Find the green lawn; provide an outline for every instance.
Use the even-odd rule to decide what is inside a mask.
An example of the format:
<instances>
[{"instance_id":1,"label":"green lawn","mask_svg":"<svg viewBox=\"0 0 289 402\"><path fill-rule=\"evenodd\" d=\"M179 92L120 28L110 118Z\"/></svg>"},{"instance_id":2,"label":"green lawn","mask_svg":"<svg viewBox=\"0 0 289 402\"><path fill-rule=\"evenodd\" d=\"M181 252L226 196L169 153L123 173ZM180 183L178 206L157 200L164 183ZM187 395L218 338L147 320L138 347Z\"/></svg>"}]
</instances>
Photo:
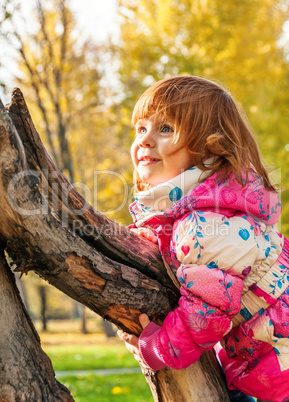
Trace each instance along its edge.
<instances>
[{"instance_id":1,"label":"green lawn","mask_svg":"<svg viewBox=\"0 0 289 402\"><path fill-rule=\"evenodd\" d=\"M55 371L78 370L108 369L111 368L138 367L139 366L132 354L127 351L123 344L101 344L100 346L92 345L44 345L43 348L50 358L51 358L53 365Z\"/></svg>"},{"instance_id":2,"label":"green lawn","mask_svg":"<svg viewBox=\"0 0 289 402\"><path fill-rule=\"evenodd\" d=\"M108 341L102 341L97 344L59 344L55 345L47 344L42 345L44 350L52 360L53 365L55 372L64 371L76 371L74 375L55 377L70 390L75 402L94 402L98 401L103 402L153 402L153 400L150 389L142 373L120 374L106 375L108 376L90 374L89 370L121 368L139 367L137 362L120 341L115 339ZM78 375L77 370L88 370L88 375Z\"/></svg>"},{"instance_id":3,"label":"green lawn","mask_svg":"<svg viewBox=\"0 0 289 402\"><path fill-rule=\"evenodd\" d=\"M142 374L138 374L113 375L107 376L96 376L92 375L82 376L72 376L62 377L60 380L70 391L76 402L93 402L97 401L106 402L153 402L151 392Z\"/></svg>"},{"instance_id":4,"label":"green lawn","mask_svg":"<svg viewBox=\"0 0 289 402\"><path fill-rule=\"evenodd\" d=\"M59 344L53 345L44 343L42 347L51 359L55 372L75 370L75 375L60 376L56 378L69 389L76 402L93 402L97 401L106 402L153 402L150 389L144 377L141 373L124 374L116 374L105 376L89 374L85 375L78 375L77 370L87 370L138 367L139 366L132 354L129 353L122 342L115 339L107 342L102 341L95 344Z\"/></svg>"}]
</instances>

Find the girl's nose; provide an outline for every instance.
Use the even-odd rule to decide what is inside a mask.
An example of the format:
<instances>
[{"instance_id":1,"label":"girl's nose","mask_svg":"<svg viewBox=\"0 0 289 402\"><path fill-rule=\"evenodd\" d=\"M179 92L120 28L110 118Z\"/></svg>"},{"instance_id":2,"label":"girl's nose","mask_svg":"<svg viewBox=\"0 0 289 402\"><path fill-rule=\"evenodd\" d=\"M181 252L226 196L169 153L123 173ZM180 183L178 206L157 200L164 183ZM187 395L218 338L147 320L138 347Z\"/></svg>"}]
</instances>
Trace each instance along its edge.
<instances>
[{"instance_id":1,"label":"girl's nose","mask_svg":"<svg viewBox=\"0 0 289 402\"><path fill-rule=\"evenodd\" d=\"M153 147L155 143L154 138L153 140L153 135L152 130L148 130L147 132L140 137L139 142L139 146L142 147Z\"/></svg>"}]
</instances>

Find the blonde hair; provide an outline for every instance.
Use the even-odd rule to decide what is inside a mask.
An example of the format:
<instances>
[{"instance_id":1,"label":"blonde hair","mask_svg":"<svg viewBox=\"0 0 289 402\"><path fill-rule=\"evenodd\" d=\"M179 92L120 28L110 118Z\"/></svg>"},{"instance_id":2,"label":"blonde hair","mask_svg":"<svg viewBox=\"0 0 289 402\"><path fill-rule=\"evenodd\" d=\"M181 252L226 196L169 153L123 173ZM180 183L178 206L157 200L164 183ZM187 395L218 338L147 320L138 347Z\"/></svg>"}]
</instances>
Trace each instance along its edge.
<instances>
[{"instance_id":1,"label":"blonde hair","mask_svg":"<svg viewBox=\"0 0 289 402\"><path fill-rule=\"evenodd\" d=\"M179 143L178 149L186 147L192 156L192 165L204 171L211 170L213 174L219 171L218 181L224 180L230 171L234 173L239 183L244 186L241 175L242 171L246 173L246 182L248 178L248 170L252 167L263 180L265 188L271 191L276 191L276 187L272 184L262 163L259 148L254 133L246 116L241 107L236 103L228 92L218 84L205 78L194 76L176 76L159 81L146 90L139 98L133 110L132 123L135 127L138 120L157 114L162 121L173 120L175 125L173 139L173 143ZM135 169L134 173L135 193L150 188L149 183L143 183ZM204 161L214 156L214 162L208 166Z\"/></svg>"}]
</instances>

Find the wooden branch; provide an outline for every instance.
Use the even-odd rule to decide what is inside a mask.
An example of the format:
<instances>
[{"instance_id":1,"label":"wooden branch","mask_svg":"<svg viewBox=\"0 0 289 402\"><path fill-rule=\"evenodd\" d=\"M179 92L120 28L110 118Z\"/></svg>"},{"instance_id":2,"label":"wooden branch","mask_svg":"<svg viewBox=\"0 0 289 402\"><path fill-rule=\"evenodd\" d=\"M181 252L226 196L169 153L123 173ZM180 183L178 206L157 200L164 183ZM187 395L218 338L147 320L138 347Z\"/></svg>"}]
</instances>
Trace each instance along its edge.
<instances>
[{"instance_id":1,"label":"wooden branch","mask_svg":"<svg viewBox=\"0 0 289 402\"><path fill-rule=\"evenodd\" d=\"M3 156L3 149L10 156L5 158L6 167L2 164L0 175L2 179L2 204L3 214L0 226L0 230L7 243L7 251L20 272L27 272L32 269L61 290L105 318L110 320L124 329L138 333L140 329L137 317L143 311L159 323L175 305L178 296L175 288L167 275L156 246L97 212L78 194L65 177L55 166L45 150L36 131L21 92L16 89L12 95L12 102L7 108L9 115L2 111L2 125L0 133L0 151ZM89 225L91 234L87 235L87 231L75 230L75 223L82 228ZM17 131L13 128L9 116L13 119ZM74 211L85 210L80 216Z\"/></svg>"}]
</instances>

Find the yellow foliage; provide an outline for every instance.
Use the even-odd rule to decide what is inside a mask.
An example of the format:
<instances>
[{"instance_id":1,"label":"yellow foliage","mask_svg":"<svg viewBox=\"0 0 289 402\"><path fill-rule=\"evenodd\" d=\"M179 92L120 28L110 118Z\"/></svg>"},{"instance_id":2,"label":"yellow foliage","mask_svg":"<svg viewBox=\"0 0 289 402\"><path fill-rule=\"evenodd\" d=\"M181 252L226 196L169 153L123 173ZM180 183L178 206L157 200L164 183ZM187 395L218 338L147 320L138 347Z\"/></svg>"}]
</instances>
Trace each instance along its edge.
<instances>
[{"instance_id":1,"label":"yellow foliage","mask_svg":"<svg viewBox=\"0 0 289 402\"><path fill-rule=\"evenodd\" d=\"M243 105L257 134L262 151L268 163L282 168L282 181L289 189L289 151L284 149L288 141L289 116L288 112L289 94L288 61L285 57L286 53L280 46L278 41L282 34L283 25L288 17L288 2L281 0L245 0L241 2L234 2L230 0L168 0L164 1L144 0L137 2L130 0L119 0L121 6L130 11L122 17L120 45L117 51L119 70L125 98L120 105L121 109L132 110L136 98L154 81L177 74L189 74L205 76L210 79L215 79L228 88L237 101ZM282 195L283 209L283 221L289 222L289 193L287 189ZM286 232L289 237L289 223ZM126 130L124 120L122 130Z\"/></svg>"}]
</instances>

